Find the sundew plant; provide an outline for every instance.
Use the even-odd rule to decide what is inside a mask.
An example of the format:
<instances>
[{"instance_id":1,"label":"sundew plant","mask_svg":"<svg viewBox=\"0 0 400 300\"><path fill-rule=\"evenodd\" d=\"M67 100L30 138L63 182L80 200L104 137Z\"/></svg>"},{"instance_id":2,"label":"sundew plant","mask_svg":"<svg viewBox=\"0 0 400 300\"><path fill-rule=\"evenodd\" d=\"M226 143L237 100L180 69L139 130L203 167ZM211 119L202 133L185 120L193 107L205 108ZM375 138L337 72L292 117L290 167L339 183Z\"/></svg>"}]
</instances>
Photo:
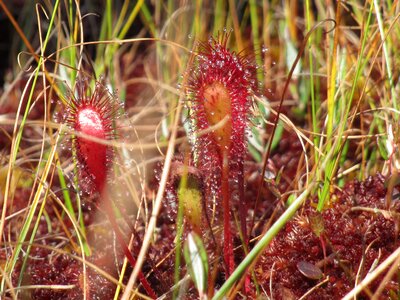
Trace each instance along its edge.
<instances>
[{"instance_id":1,"label":"sundew plant","mask_svg":"<svg viewBox=\"0 0 400 300\"><path fill-rule=\"evenodd\" d=\"M400 8L398 1L273 1L177 1L49 1L0 1L1 55L0 80L0 299L381 299L399 299L399 238L400 192L399 120Z\"/></svg>"}]
</instances>

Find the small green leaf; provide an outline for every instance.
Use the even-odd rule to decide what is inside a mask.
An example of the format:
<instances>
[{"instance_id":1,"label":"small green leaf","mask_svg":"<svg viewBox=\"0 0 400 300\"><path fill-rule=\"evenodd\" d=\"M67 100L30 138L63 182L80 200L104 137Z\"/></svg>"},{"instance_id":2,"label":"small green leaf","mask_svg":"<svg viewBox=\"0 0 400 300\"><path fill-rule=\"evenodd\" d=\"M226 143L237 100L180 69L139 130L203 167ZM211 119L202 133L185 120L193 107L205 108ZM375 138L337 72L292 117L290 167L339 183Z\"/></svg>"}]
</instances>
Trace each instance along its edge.
<instances>
[{"instance_id":1,"label":"small green leaf","mask_svg":"<svg viewBox=\"0 0 400 300\"><path fill-rule=\"evenodd\" d=\"M389 159L389 155L387 145L388 141L386 137L382 137L377 139L379 151L381 155L384 160L388 160Z\"/></svg>"},{"instance_id":2,"label":"small green leaf","mask_svg":"<svg viewBox=\"0 0 400 300\"><path fill-rule=\"evenodd\" d=\"M188 271L195 285L199 292L200 299L204 299L206 295L208 278L208 263L207 254L202 241L198 235L191 231L188 236L184 248L184 255L187 266Z\"/></svg>"},{"instance_id":3,"label":"small green leaf","mask_svg":"<svg viewBox=\"0 0 400 300\"><path fill-rule=\"evenodd\" d=\"M272 141L271 150L274 150L278 145L282 137L284 128L283 127L282 122L280 119L276 128L275 134Z\"/></svg>"},{"instance_id":4,"label":"small green leaf","mask_svg":"<svg viewBox=\"0 0 400 300\"><path fill-rule=\"evenodd\" d=\"M199 185L195 177L189 176L185 179L184 185L182 180L178 190L178 197L179 201L183 206L184 210L183 210L185 217L191 225L200 230L202 223L202 204L201 206L202 200L202 194Z\"/></svg>"},{"instance_id":5,"label":"small green leaf","mask_svg":"<svg viewBox=\"0 0 400 300\"><path fill-rule=\"evenodd\" d=\"M294 201L295 200L297 195L295 194L291 194L288 198L286 202L286 206L289 207Z\"/></svg>"}]
</instances>

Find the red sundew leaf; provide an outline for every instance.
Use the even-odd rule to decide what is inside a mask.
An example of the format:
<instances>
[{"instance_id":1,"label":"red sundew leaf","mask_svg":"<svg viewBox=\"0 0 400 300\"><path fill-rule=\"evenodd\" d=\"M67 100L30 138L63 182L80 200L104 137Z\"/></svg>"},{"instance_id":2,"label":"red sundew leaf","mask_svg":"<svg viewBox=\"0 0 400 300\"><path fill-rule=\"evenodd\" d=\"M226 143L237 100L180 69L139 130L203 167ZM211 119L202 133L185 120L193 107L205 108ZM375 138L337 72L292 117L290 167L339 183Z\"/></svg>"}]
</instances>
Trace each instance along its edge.
<instances>
[{"instance_id":1,"label":"red sundew leaf","mask_svg":"<svg viewBox=\"0 0 400 300\"><path fill-rule=\"evenodd\" d=\"M244 196L244 183L243 176L244 160L246 153L246 139L245 132L247 127L252 95L257 89L257 67L252 57L230 51L227 47L227 43L230 33L225 33L215 39L211 37L207 42L199 43L198 50L195 55L193 64L189 71L186 90L194 126L193 131L206 131L207 133L197 136L194 146L197 158L197 165L203 176L205 201L207 206L212 200L215 205L217 217L223 215L224 236L223 247L226 272L228 277L234 266L231 226L231 200L234 193L238 194L240 225L244 239L247 243L246 221L247 209Z\"/></svg>"},{"instance_id":2,"label":"red sundew leaf","mask_svg":"<svg viewBox=\"0 0 400 300\"><path fill-rule=\"evenodd\" d=\"M112 150L109 146L105 144L80 135L81 134L106 141L115 138L115 131L113 125L118 113L119 105L114 95L112 95L102 82L96 82L93 94L89 86L87 80L83 79L77 83L77 97L71 96L68 111L69 113L67 121L70 127L76 131L78 135L73 137L75 147L80 170L81 170L79 179L81 187L89 192L96 192L101 193L105 186L109 167L109 163L112 159Z\"/></svg>"},{"instance_id":3,"label":"red sundew leaf","mask_svg":"<svg viewBox=\"0 0 400 300\"><path fill-rule=\"evenodd\" d=\"M77 152L80 162L85 165L85 167L92 178L97 191L102 191L106 180L107 168L106 170L107 162L107 146L83 137L77 137L76 142L78 151ZM90 136L104 140L106 139L106 129L100 114L95 107L87 106L89 107L83 107L78 110L75 125L75 130Z\"/></svg>"},{"instance_id":4,"label":"red sundew leaf","mask_svg":"<svg viewBox=\"0 0 400 300\"><path fill-rule=\"evenodd\" d=\"M230 99L229 91L219 82L214 82L207 86L204 90L204 108L207 120L210 125L216 125L221 122L226 118L225 123L219 128L214 131L214 135L216 139L217 143L221 149L229 148L231 143L232 127L232 121L230 118L231 114Z\"/></svg>"},{"instance_id":5,"label":"red sundew leaf","mask_svg":"<svg viewBox=\"0 0 400 300\"><path fill-rule=\"evenodd\" d=\"M216 38L211 38L206 42L200 42L193 64L189 71L188 82L185 87L188 100L190 100L189 107L192 113L190 117L194 119L195 127L192 131L204 131L217 124L218 128L209 133L203 134L198 138L194 147L198 157L197 166L208 175L204 182L210 192L206 198L211 199L219 195L221 185L219 181L223 159L223 153L227 153L232 178L243 171L242 167L246 153L246 140L245 131L248 126L248 120L251 104L251 97L257 90L257 67L252 56L230 51L227 47L227 43L230 33L226 32ZM220 121L224 125L218 127Z\"/></svg>"},{"instance_id":6,"label":"red sundew leaf","mask_svg":"<svg viewBox=\"0 0 400 300\"><path fill-rule=\"evenodd\" d=\"M193 111L194 118L196 119L198 130L204 130L222 121L227 115L231 118L223 128L225 132L220 132L223 130L216 130L211 135L216 143L222 148L228 145L231 156L239 155L243 157L245 148L245 131L247 124L252 94L257 91L257 67L252 58L243 54L238 54L226 48L227 41L230 33L226 33L217 39L210 38L207 43L200 43L193 67L190 71L189 80L186 88L188 97L192 102L190 107ZM226 139L222 133L227 134L229 138L230 142L224 141L221 144L221 138Z\"/></svg>"}]
</instances>

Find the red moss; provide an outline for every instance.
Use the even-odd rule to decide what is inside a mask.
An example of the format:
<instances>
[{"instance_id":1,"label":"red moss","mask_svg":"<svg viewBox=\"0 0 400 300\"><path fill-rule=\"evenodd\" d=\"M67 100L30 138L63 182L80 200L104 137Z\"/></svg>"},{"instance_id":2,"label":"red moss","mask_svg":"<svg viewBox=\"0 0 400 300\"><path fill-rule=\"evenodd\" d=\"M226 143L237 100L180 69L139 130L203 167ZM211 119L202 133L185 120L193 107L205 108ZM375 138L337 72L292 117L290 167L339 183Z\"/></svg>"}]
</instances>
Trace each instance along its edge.
<instances>
[{"instance_id":1,"label":"red moss","mask_svg":"<svg viewBox=\"0 0 400 300\"><path fill-rule=\"evenodd\" d=\"M329 281L316 289L306 299L340 299L354 287L356 275L364 253L365 257L360 273L361 279L365 277L376 258L381 262L399 246L399 233L396 228L398 221L393 217L386 217L381 214L359 210L354 210L355 207L362 207L386 209L384 179L381 175L368 178L365 182L352 182L346 185L342 191L336 190L332 197L334 206L318 214L308 202L303 210L294 220L290 221L272 242L269 248L265 251L256 267L258 279L266 291L270 291L270 283L272 283L273 299L299 298L320 281L305 276L298 267L301 262L311 263L320 268L324 275L320 282L329 276ZM381 296L388 296L391 290L397 291L395 279L387 284ZM369 287L373 292L379 286L382 276L379 276ZM400 204L397 200L392 202L390 211L400 212ZM365 250L370 245L369 251Z\"/></svg>"},{"instance_id":2,"label":"red moss","mask_svg":"<svg viewBox=\"0 0 400 300\"><path fill-rule=\"evenodd\" d=\"M82 263L65 255L50 256L49 252L43 249L36 249L36 260L32 260L26 274L29 278L31 284L36 285L76 285L71 289L36 289L32 291L31 299L82 299L84 290L85 290L88 299L110 299L114 296L115 285L107 280L92 269L87 268L86 279L87 286L84 287ZM92 257L91 261L98 265L97 259ZM105 272L110 272L110 269L106 269Z\"/></svg>"}]
</instances>

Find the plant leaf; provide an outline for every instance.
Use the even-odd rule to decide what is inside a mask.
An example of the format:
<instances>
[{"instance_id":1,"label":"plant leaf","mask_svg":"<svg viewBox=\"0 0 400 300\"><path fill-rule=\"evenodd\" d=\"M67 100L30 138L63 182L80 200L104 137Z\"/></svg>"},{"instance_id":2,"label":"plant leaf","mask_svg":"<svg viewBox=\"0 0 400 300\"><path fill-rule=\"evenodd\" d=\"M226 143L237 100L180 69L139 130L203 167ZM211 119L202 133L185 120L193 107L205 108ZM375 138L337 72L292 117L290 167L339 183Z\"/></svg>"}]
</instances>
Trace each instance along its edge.
<instances>
[{"instance_id":1,"label":"plant leaf","mask_svg":"<svg viewBox=\"0 0 400 300\"><path fill-rule=\"evenodd\" d=\"M207 254L201 239L198 235L193 232L188 235L184 248L184 255L187 266L188 271L195 285L199 292L200 298L201 300L206 293L207 289L208 275L208 263Z\"/></svg>"}]
</instances>

